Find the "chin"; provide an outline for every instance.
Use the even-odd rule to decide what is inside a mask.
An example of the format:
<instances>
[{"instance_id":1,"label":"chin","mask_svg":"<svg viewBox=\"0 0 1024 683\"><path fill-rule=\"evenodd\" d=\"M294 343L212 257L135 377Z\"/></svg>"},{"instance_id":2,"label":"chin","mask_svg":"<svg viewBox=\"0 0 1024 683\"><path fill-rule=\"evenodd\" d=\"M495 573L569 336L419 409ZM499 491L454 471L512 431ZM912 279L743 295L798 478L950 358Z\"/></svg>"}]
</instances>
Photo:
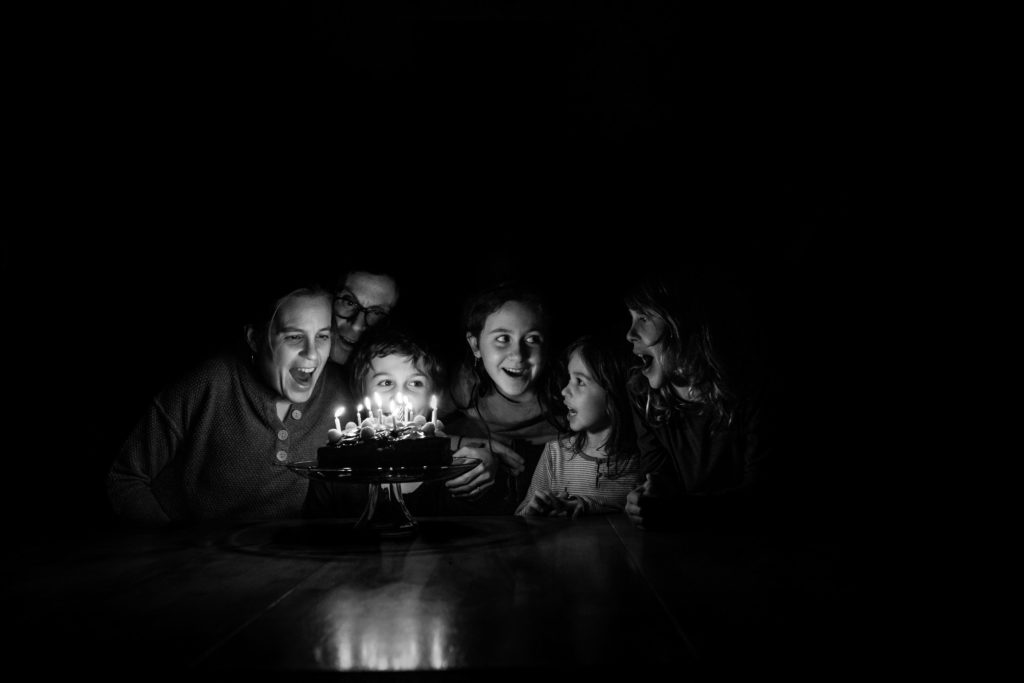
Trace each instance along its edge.
<instances>
[{"instance_id":1,"label":"chin","mask_svg":"<svg viewBox=\"0 0 1024 683\"><path fill-rule=\"evenodd\" d=\"M514 387L503 386L499 384L498 388L507 398L517 398L525 393L526 393L528 386L522 386L518 385Z\"/></svg>"}]
</instances>

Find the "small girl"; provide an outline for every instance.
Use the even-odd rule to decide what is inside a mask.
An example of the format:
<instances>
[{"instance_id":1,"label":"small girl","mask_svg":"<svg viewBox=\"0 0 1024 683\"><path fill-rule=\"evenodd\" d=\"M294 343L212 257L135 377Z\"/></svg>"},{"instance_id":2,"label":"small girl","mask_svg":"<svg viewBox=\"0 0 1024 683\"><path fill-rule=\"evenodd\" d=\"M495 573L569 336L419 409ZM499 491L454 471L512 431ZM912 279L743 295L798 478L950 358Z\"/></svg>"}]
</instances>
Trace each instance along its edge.
<instances>
[{"instance_id":1,"label":"small girl","mask_svg":"<svg viewBox=\"0 0 1024 683\"><path fill-rule=\"evenodd\" d=\"M572 343L567 350L568 384L560 391L567 411L568 434L547 443L526 495L516 510L518 516L578 516L622 511L628 494L642 477L629 404L625 390L626 364L624 357L608 344L588 335Z\"/></svg>"}]
</instances>

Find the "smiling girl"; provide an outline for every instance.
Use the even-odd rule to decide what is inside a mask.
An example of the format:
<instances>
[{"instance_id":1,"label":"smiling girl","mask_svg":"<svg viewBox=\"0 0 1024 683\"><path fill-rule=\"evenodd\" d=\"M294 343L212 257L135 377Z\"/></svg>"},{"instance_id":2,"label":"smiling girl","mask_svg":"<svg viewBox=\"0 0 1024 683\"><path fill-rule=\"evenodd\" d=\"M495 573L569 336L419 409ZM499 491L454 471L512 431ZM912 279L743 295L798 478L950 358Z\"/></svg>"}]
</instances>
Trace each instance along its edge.
<instances>
[{"instance_id":1,"label":"smiling girl","mask_svg":"<svg viewBox=\"0 0 1024 683\"><path fill-rule=\"evenodd\" d=\"M626 366L624 355L607 343L592 337L582 337L570 345L566 351L568 380L561 391L569 434L548 443L534 472L528 491L516 511L519 516L577 516L622 511L627 495L642 477L629 403L625 390Z\"/></svg>"},{"instance_id":2,"label":"smiling girl","mask_svg":"<svg viewBox=\"0 0 1024 683\"><path fill-rule=\"evenodd\" d=\"M469 302L464 312L464 331L467 348L466 357L452 384L448 405L456 408L455 412L443 416L448 433L455 436L454 447L476 449L470 456L484 459L476 479L469 478L475 471L447 483L454 492L473 500L473 509L482 514L509 514L514 511L526 488L545 443L558 434L557 426L550 418L544 387L548 378L548 327L547 308L541 295L532 289L513 283L500 285L480 293Z\"/></svg>"}]
</instances>

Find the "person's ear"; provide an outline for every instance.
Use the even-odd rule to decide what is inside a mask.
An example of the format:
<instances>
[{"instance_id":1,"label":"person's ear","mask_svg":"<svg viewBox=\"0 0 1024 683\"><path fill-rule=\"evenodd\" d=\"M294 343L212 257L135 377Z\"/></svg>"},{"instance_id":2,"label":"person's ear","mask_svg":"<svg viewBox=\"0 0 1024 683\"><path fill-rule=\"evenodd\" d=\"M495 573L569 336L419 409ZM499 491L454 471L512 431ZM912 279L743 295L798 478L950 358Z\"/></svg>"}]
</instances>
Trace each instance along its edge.
<instances>
[{"instance_id":1,"label":"person's ear","mask_svg":"<svg viewBox=\"0 0 1024 683\"><path fill-rule=\"evenodd\" d=\"M252 325L245 325L245 336L247 344L252 354L255 355L257 350L257 336Z\"/></svg>"},{"instance_id":2,"label":"person's ear","mask_svg":"<svg viewBox=\"0 0 1024 683\"><path fill-rule=\"evenodd\" d=\"M467 342L469 345L473 354L477 358L481 358L481 353L479 347L478 338L471 333L467 331L466 336Z\"/></svg>"}]
</instances>

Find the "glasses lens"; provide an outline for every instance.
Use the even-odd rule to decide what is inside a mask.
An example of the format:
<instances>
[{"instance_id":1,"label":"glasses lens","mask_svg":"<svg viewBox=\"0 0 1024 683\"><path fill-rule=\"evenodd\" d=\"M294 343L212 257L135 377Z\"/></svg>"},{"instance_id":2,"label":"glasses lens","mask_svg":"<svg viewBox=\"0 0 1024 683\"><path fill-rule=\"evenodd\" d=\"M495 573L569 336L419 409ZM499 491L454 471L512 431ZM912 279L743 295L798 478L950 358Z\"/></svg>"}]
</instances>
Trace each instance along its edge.
<instances>
[{"instance_id":1,"label":"glasses lens","mask_svg":"<svg viewBox=\"0 0 1024 683\"><path fill-rule=\"evenodd\" d=\"M373 326L384 320L388 315L386 311L376 308L365 309L366 321L368 325Z\"/></svg>"},{"instance_id":2,"label":"glasses lens","mask_svg":"<svg viewBox=\"0 0 1024 683\"><path fill-rule=\"evenodd\" d=\"M343 316L349 316L357 309L358 305L357 303L346 297L337 297L334 302L334 309L337 314Z\"/></svg>"}]
</instances>

